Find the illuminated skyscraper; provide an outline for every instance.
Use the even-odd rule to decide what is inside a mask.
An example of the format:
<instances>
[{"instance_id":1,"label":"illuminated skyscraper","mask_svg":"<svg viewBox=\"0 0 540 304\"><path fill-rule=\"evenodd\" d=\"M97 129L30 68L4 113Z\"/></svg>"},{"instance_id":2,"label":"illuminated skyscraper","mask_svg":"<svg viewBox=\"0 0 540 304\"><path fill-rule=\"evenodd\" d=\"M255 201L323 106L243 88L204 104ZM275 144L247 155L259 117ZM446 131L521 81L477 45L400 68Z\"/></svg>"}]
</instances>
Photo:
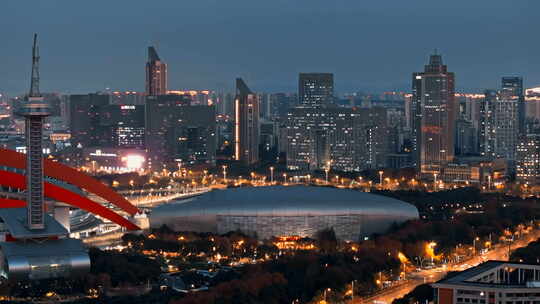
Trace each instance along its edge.
<instances>
[{"instance_id":1,"label":"illuminated skyscraper","mask_svg":"<svg viewBox=\"0 0 540 304\"><path fill-rule=\"evenodd\" d=\"M387 155L388 140L387 109L380 107L375 107L370 109L360 108L326 107L322 108L302 107L297 107L290 110L284 122L285 127L287 167L290 170L324 170L328 168L335 170L350 172L384 167Z\"/></svg>"},{"instance_id":2,"label":"illuminated skyscraper","mask_svg":"<svg viewBox=\"0 0 540 304\"><path fill-rule=\"evenodd\" d=\"M519 119L520 111L519 113L520 97L508 92L503 89L499 92L492 90L486 90L484 99L480 102L479 137L479 146L481 155L491 158L503 158L510 161L515 160L515 150L518 143L519 131L520 123Z\"/></svg>"},{"instance_id":3,"label":"illuminated skyscraper","mask_svg":"<svg viewBox=\"0 0 540 304\"><path fill-rule=\"evenodd\" d=\"M528 134L525 136L521 137L516 150L516 178L520 183L534 186L540 184L540 134Z\"/></svg>"},{"instance_id":4,"label":"illuminated skyscraper","mask_svg":"<svg viewBox=\"0 0 540 304\"><path fill-rule=\"evenodd\" d=\"M125 148L138 149L143 150L145 147L145 109L144 105L108 105L99 107L99 124L97 127L99 131L99 146L106 147Z\"/></svg>"},{"instance_id":5,"label":"illuminated skyscraper","mask_svg":"<svg viewBox=\"0 0 540 304\"><path fill-rule=\"evenodd\" d=\"M501 95L507 98L517 99L517 109L518 127L518 131L520 135L524 135L526 132L525 128L526 124L525 99L523 87L523 77L502 77L501 86Z\"/></svg>"},{"instance_id":6,"label":"illuminated skyscraper","mask_svg":"<svg viewBox=\"0 0 540 304\"><path fill-rule=\"evenodd\" d=\"M184 95L163 95L159 96L148 96L146 103L145 144L148 153L150 165L155 168L162 168L162 165L175 163L185 165L214 165L216 149L216 118L214 105L190 105L190 98Z\"/></svg>"},{"instance_id":7,"label":"illuminated skyscraper","mask_svg":"<svg viewBox=\"0 0 540 304\"><path fill-rule=\"evenodd\" d=\"M299 104L303 107L317 107L326 106L333 103L334 85L333 74L329 73L299 73Z\"/></svg>"},{"instance_id":8,"label":"illuminated skyscraper","mask_svg":"<svg viewBox=\"0 0 540 304\"><path fill-rule=\"evenodd\" d=\"M167 94L167 64L161 61L154 47L148 47L148 60L146 64L146 94L150 96L154 96L163 95Z\"/></svg>"},{"instance_id":9,"label":"illuminated skyscraper","mask_svg":"<svg viewBox=\"0 0 540 304\"><path fill-rule=\"evenodd\" d=\"M240 161L246 165L250 165L258 162L259 158L259 105L258 96L250 90L241 78L236 78L236 85L235 112L235 126L234 130L235 152L235 160Z\"/></svg>"},{"instance_id":10,"label":"illuminated skyscraper","mask_svg":"<svg viewBox=\"0 0 540 304\"><path fill-rule=\"evenodd\" d=\"M499 94L499 96L494 104L494 121L495 125L494 134L495 145L494 150L496 157L505 159L511 161L515 160L516 147L518 143L519 127L520 123L518 118L519 114L519 97L515 96L506 96L503 94Z\"/></svg>"},{"instance_id":11,"label":"illuminated skyscraper","mask_svg":"<svg viewBox=\"0 0 540 304\"><path fill-rule=\"evenodd\" d=\"M455 103L454 80L454 74L447 71L447 66L443 64L441 55L437 54L430 55L429 64L425 66L424 72L417 73L413 73L412 85L413 93L412 102L413 116L413 143L415 151L415 162L422 175L427 176L431 176L435 174L440 174L440 169L454 158L454 140L455 118L456 107Z\"/></svg>"},{"instance_id":12,"label":"illuminated skyscraper","mask_svg":"<svg viewBox=\"0 0 540 304\"><path fill-rule=\"evenodd\" d=\"M494 90L486 90L484 93L485 97L480 101L479 120L479 151L481 155L491 158L495 157L495 138L496 134L495 111L495 104L498 98L498 93Z\"/></svg>"},{"instance_id":13,"label":"illuminated skyscraper","mask_svg":"<svg viewBox=\"0 0 540 304\"><path fill-rule=\"evenodd\" d=\"M100 115L101 113L100 108L109 105L109 95L93 94L85 94L83 95L70 95L69 98L70 120L71 142L72 146L76 147L79 146L84 148L101 145L100 129L99 126L101 119Z\"/></svg>"}]
</instances>

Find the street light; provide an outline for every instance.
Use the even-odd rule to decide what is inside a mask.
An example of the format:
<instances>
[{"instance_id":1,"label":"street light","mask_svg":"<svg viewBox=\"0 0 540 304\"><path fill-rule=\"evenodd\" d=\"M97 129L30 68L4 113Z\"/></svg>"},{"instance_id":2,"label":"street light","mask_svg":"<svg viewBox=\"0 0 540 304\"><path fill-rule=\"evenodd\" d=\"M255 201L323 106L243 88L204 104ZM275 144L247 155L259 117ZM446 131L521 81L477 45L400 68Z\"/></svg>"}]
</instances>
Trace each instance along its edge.
<instances>
[{"instance_id":1,"label":"street light","mask_svg":"<svg viewBox=\"0 0 540 304\"><path fill-rule=\"evenodd\" d=\"M131 194L133 197L134 189L134 180L130 180L129 183L131 187Z\"/></svg>"},{"instance_id":2,"label":"street light","mask_svg":"<svg viewBox=\"0 0 540 304\"><path fill-rule=\"evenodd\" d=\"M208 170L204 169L206 170L203 170L203 178L201 182L202 184L206 184L207 182L207 178Z\"/></svg>"},{"instance_id":3,"label":"street light","mask_svg":"<svg viewBox=\"0 0 540 304\"><path fill-rule=\"evenodd\" d=\"M434 173L434 191L438 190L436 189L437 181L437 173Z\"/></svg>"},{"instance_id":4,"label":"street light","mask_svg":"<svg viewBox=\"0 0 540 304\"><path fill-rule=\"evenodd\" d=\"M325 183L328 184L328 180L329 168L327 168L329 167L325 168Z\"/></svg>"},{"instance_id":5,"label":"street light","mask_svg":"<svg viewBox=\"0 0 540 304\"><path fill-rule=\"evenodd\" d=\"M331 288L328 288L324 290L324 300L326 304L327 302L327 292L330 292L331 290Z\"/></svg>"},{"instance_id":6,"label":"street light","mask_svg":"<svg viewBox=\"0 0 540 304\"><path fill-rule=\"evenodd\" d=\"M351 300L354 301L354 281L355 283L354 279L352 282L351 280Z\"/></svg>"},{"instance_id":7,"label":"street light","mask_svg":"<svg viewBox=\"0 0 540 304\"><path fill-rule=\"evenodd\" d=\"M274 180L274 167L272 166L270 167L271 177L271 185L273 184Z\"/></svg>"},{"instance_id":8,"label":"street light","mask_svg":"<svg viewBox=\"0 0 540 304\"><path fill-rule=\"evenodd\" d=\"M285 172L283 175L284 180L284 184L287 183L287 175Z\"/></svg>"},{"instance_id":9,"label":"street light","mask_svg":"<svg viewBox=\"0 0 540 304\"><path fill-rule=\"evenodd\" d=\"M223 170L223 178L225 183L227 183L227 179L226 177L227 171L226 173L227 166L225 165L222 166Z\"/></svg>"},{"instance_id":10,"label":"street light","mask_svg":"<svg viewBox=\"0 0 540 304\"><path fill-rule=\"evenodd\" d=\"M382 170L378 172L379 174L381 188L382 188L383 182L383 173L384 173Z\"/></svg>"},{"instance_id":11,"label":"street light","mask_svg":"<svg viewBox=\"0 0 540 304\"><path fill-rule=\"evenodd\" d=\"M475 237L473 240L473 251L475 255L477 251L476 250L476 241L479 241L480 239L479 237Z\"/></svg>"},{"instance_id":12,"label":"street light","mask_svg":"<svg viewBox=\"0 0 540 304\"><path fill-rule=\"evenodd\" d=\"M330 169L331 162L329 161L328 160L325 168L326 184L328 184L328 176Z\"/></svg>"}]
</instances>

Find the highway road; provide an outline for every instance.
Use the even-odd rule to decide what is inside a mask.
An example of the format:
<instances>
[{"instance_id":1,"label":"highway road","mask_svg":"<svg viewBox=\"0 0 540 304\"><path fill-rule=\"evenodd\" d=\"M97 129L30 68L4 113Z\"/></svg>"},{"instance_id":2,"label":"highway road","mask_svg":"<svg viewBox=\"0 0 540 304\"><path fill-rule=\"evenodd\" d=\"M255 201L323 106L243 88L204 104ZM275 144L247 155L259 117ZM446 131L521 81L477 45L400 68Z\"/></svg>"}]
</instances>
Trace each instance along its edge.
<instances>
[{"instance_id":1,"label":"highway road","mask_svg":"<svg viewBox=\"0 0 540 304\"><path fill-rule=\"evenodd\" d=\"M441 267L419 271L409 274L406 282L395 286L387 288L372 296L360 299L355 299L355 301L349 301L349 304L355 304L359 303L368 304L374 303L381 304L386 303L390 304L395 299L402 297L411 291L417 286L421 284L434 282L441 279L446 275L447 271L461 271L481 263L488 260L508 260L508 255L509 249L508 245L500 245L495 247L483 255L476 256L460 263L452 265L448 267ZM530 242L540 238L540 231L536 230L511 243L510 251L525 246Z\"/></svg>"}]
</instances>

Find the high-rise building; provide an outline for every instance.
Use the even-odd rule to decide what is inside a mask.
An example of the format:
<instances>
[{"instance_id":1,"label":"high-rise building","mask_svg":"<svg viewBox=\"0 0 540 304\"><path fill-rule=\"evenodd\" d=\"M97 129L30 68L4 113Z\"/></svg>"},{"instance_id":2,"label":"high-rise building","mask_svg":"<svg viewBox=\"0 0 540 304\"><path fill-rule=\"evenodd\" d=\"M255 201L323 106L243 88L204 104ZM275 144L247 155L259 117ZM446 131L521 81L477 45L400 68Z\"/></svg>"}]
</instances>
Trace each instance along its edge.
<instances>
[{"instance_id":1,"label":"high-rise building","mask_svg":"<svg viewBox=\"0 0 540 304\"><path fill-rule=\"evenodd\" d=\"M235 156L235 160L240 161L246 165L250 165L258 162L259 158L259 103L258 96L250 90L241 78L236 78L236 85L235 112L235 126L234 135L235 145L234 150Z\"/></svg>"},{"instance_id":2,"label":"high-rise building","mask_svg":"<svg viewBox=\"0 0 540 304\"><path fill-rule=\"evenodd\" d=\"M502 77L501 84L501 93L506 94L513 96L520 96L524 95L523 84L523 78L521 77Z\"/></svg>"},{"instance_id":3,"label":"high-rise building","mask_svg":"<svg viewBox=\"0 0 540 304\"><path fill-rule=\"evenodd\" d=\"M213 99L215 94L213 91L205 90L171 90L167 91L167 95L180 95L190 102L191 105L210 105L215 104L215 99Z\"/></svg>"},{"instance_id":4,"label":"high-rise building","mask_svg":"<svg viewBox=\"0 0 540 304\"><path fill-rule=\"evenodd\" d=\"M146 64L146 94L150 96L156 96L163 95L167 94L167 64L162 61L161 60L153 46L149 46L148 49L148 60Z\"/></svg>"},{"instance_id":5,"label":"high-rise building","mask_svg":"<svg viewBox=\"0 0 540 304\"><path fill-rule=\"evenodd\" d=\"M414 123L413 130L413 148L415 152L414 160L422 176L431 176L434 174L439 174L442 167L453 160L454 156L454 137L456 106L455 102L454 81L454 73L447 72L447 66L443 64L442 56L438 54L434 54L430 56L429 64L425 66L424 72L417 73L413 73L412 86L413 94L412 99L413 119Z\"/></svg>"},{"instance_id":6,"label":"high-rise building","mask_svg":"<svg viewBox=\"0 0 540 304\"><path fill-rule=\"evenodd\" d=\"M105 147L140 149L145 149L145 109L144 105L108 105L99 107L99 125L98 129L100 140L100 146Z\"/></svg>"},{"instance_id":7,"label":"high-rise building","mask_svg":"<svg viewBox=\"0 0 540 304\"><path fill-rule=\"evenodd\" d=\"M508 94L502 91L486 90L484 99L480 102L480 107L479 128L478 132L479 136L479 151L481 155L491 158L503 158L510 161L515 159L515 151L518 140L519 130L519 124L518 120L519 112L519 97L512 94Z\"/></svg>"},{"instance_id":8,"label":"high-rise building","mask_svg":"<svg viewBox=\"0 0 540 304\"><path fill-rule=\"evenodd\" d=\"M288 110L296 105L298 101L298 97L296 93L292 94L282 93L275 93L270 95L270 118L273 119L283 120L286 118Z\"/></svg>"},{"instance_id":9,"label":"high-rise building","mask_svg":"<svg viewBox=\"0 0 540 304\"><path fill-rule=\"evenodd\" d=\"M519 113L519 97L503 95L499 94L497 100L494 104L494 118L495 128L494 135L495 145L494 149L495 157L503 158L509 161L515 160L515 153L519 135L519 123L518 119Z\"/></svg>"},{"instance_id":10,"label":"high-rise building","mask_svg":"<svg viewBox=\"0 0 540 304\"><path fill-rule=\"evenodd\" d=\"M333 103L334 93L334 81L332 73L299 73L299 105L305 107L319 107L326 106Z\"/></svg>"},{"instance_id":11,"label":"high-rise building","mask_svg":"<svg viewBox=\"0 0 540 304\"><path fill-rule=\"evenodd\" d=\"M329 167L342 171L359 171L364 169L385 167L388 146L387 109L379 107L368 109L329 107L322 108L298 107L289 111L283 132L286 134L285 149L287 160L287 168L291 170L323 170Z\"/></svg>"},{"instance_id":12,"label":"high-rise building","mask_svg":"<svg viewBox=\"0 0 540 304\"><path fill-rule=\"evenodd\" d=\"M471 121L463 119L456 120L455 137L455 153L462 156L466 155L475 154L477 150L477 133Z\"/></svg>"},{"instance_id":13,"label":"high-rise building","mask_svg":"<svg viewBox=\"0 0 540 304\"><path fill-rule=\"evenodd\" d=\"M190 165L199 164L215 165L216 139L216 126L215 107L207 105L190 105L190 99L182 95L162 95L160 96L148 96L146 106L146 120L145 141L149 159L149 165L155 168L163 168L160 166L174 163Z\"/></svg>"},{"instance_id":14,"label":"high-rise building","mask_svg":"<svg viewBox=\"0 0 540 304\"><path fill-rule=\"evenodd\" d=\"M279 126L278 121L261 120L260 125L260 152L261 160L275 161L277 154L278 148Z\"/></svg>"},{"instance_id":15,"label":"high-rise building","mask_svg":"<svg viewBox=\"0 0 540 304\"><path fill-rule=\"evenodd\" d=\"M517 107L518 127L518 131L520 135L524 135L526 132L526 119L525 98L523 84L523 77L502 77L501 86L501 95L510 98L517 99Z\"/></svg>"},{"instance_id":16,"label":"high-rise building","mask_svg":"<svg viewBox=\"0 0 540 304\"><path fill-rule=\"evenodd\" d=\"M540 134L528 134L520 138L516 151L516 178L520 183L534 186L540 184Z\"/></svg>"},{"instance_id":17,"label":"high-rise building","mask_svg":"<svg viewBox=\"0 0 540 304\"><path fill-rule=\"evenodd\" d=\"M69 99L70 117L71 143L73 147L81 146L83 147L96 146L100 145L99 129L100 115L99 107L109 105L109 95L89 94L83 95L70 95Z\"/></svg>"},{"instance_id":18,"label":"high-rise building","mask_svg":"<svg viewBox=\"0 0 540 304\"><path fill-rule=\"evenodd\" d=\"M495 103L497 102L498 96L497 92L494 90L486 90L484 93L484 98L480 101L479 120L478 134L479 142L479 151L480 155L485 156L491 158L495 157L495 137L496 133L495 116Z\"/></svg>"},{"instance_id":19,"label":"high-rise building","mask_svg":"<svg viewBox=\"0 0 540 304\"><path fill-rule=\"evenodd\" d=\"M113 92L109 92L110 98L110 103L114 105L143 105L145 104L146 94L145 92L127 91L123 92L115 91Z\"/></svg>"},{"instance_id":20,"label":"high-rise building","mask_svg":"<svg viewBox=\"0 0 540 304\"><path fill-rule=\"evenodd\" d=\"M90 147L144 149L145 147L145 105L124 105L110 104L110 95L87 94L85 95L71 95L69 99L70 103L70 118L71 141L72 146L86 148Z\"/></svg>"},{"instance_id":21,"label":"high-rise building","mask_svg":"<svg viewBox=\"0 0 540 304\"><path fill-rule=\"evenodd\" d=\"M260 93L259 95L258 93L259 106L259 110L260 118L265 119L271 119L271 103L270 94L264 93Z\"/></svg>"}]
</instances>

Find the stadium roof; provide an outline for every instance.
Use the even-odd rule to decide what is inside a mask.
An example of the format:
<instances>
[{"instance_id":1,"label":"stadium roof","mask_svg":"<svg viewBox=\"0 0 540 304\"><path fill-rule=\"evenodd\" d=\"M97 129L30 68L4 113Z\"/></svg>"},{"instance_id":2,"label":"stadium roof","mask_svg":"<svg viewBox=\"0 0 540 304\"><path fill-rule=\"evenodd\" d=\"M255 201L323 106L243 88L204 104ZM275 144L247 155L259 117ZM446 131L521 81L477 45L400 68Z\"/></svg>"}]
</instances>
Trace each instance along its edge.
<instances>
[{"instance_id":1,"label":"stadium roof","mask_svg":"<svg viewBox=\"0 0 540 304\"><path fill-rule=\"evenodd\" d=\"M176 203L163 205L153 210L153 215L163 216L175 214L179 216L212 215L220 214L233 215L282 216L311 215L365 214L378 215L418 217L418 211L413 205L393 198L353 190L324 187L294 186L274 186L270 187L257 187L235 188L223 190L217 190Z\"/></svg>"}]
</instances>

